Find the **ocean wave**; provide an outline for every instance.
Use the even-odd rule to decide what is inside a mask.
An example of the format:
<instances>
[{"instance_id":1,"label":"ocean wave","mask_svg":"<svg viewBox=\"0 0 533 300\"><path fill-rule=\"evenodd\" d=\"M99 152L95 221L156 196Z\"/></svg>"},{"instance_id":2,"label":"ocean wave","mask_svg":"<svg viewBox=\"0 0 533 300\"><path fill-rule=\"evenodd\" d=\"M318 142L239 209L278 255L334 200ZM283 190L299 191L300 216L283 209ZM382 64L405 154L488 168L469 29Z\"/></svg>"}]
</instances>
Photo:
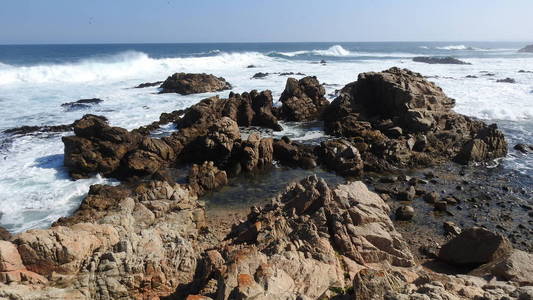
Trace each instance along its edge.
<instances>
[{"instance_id":1,"label":"ocean wave","mask_svg":"<svg viewBox=\"0 0 533 300\"><path fill-rule=\"evenodd\" d=\"M477 50L477 48L472 47L464 45L449 45L447 46L435 47L435 49L444 50Z\"/></svg>"},{"instance_id":2,"label":"ocean wave","mask_svg":"<svg viewBox=\"0 0 533 300\"><path fill-rule=\"evenodd\" d=\"M122 80L130 78L137 78L152 74L163 76L167 76L169 72L176 72L180 71L197 72L207 70L225 69L229 66L239 67L263 62L272 58L256 52L244 52L228 53L217 50L211 50L208 55L188 57L164 58L156 59L143 52L129 51L110 56L84 59L74 63L56 64L47 64L28 66L16 66L0 63L0 85L21 84L30 83L34 84L43 83L76 83L96 81Z\"/></svg>"},{"instance_id":3,"label":"ocean wave","mask_svg":"<svg viewBox=\"0 0 533 300\"><path fill-rule=\"evenodd\" d=\"M278 54L283 56L292 57L303 55L311 55L324 56L337 57L350 56L355 54L347 50L340 45L334 45L327 49L323 50L319 49L288 52L274 52L271 54Z\"/></svg>"},{"instance_id":4,"label":"ocean wave","mask_svg":"<svg viewBox=\"0 0 533 300\"><path fill-rule=\"evenodd\" d=\"M354 57L352 58L361 57L374 57L378 58L382 57L386 58L395 57L413 57L417 54L409 53L397 53L391 52L387 53L373 52L360 52L350 51L346 49L340 45L334 45L327 49L302 50L298 51L288 52L271 52L267 54L270 56L277 57L277 56L294 58L299 56L304 57L314 56L323 57L343 57L347 58Z\"/></svg>"}]
</instances>

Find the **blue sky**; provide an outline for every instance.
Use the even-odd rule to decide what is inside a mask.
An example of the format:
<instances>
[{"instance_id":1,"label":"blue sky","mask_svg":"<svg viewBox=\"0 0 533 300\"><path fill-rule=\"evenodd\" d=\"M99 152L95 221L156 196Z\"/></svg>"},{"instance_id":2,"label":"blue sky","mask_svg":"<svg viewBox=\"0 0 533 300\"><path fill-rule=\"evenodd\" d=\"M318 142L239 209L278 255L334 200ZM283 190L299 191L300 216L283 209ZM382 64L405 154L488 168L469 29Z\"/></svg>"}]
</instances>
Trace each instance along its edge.
<instances>
[{"instance_id":1,"label":"blue sky","mask_svg":"<svg viewBox=\"0 0 533 300\"><path fill-rule=\"evenodd\" d=\"M25 43L79 43L174 42L275 42L310 41L533 41L533 0L333 0L329 1L307 0L186 0L180 1L162 0L2 0L0 11L0 44Z\"/></svg>"}]
</instances>

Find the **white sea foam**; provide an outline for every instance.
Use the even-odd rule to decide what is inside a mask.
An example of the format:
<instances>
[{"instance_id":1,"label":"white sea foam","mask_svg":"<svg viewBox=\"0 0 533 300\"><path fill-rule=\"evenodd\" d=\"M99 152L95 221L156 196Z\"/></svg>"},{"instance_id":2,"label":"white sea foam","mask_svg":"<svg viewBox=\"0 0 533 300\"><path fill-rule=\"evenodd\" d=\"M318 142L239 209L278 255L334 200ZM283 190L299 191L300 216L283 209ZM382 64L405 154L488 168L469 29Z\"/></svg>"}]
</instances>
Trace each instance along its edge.
<instances>
[{"instance_id":1,"label":"white sea foam","mask_svg":"<svg viewBox=\"0 0 533 300\"><path fill-rule=\"evenodd\" d=\"M475 50L476 48L464 45L449 45L447 46L435 47L436 49L443 50Z\"/></svg>"},{"instance_id":2,"label":"white sea foam","mask_svg":"<svg viewBox=\"0 0 533 300\"><path fill-rule=\"evenodd\" d=\"M0 86L5 85L21 83L76 83L98 81L121 80L165 72L170 69L176 70L185 69L204 68L208 66L212 69L222 69L230 64L244 65L262 60L266 61L274 59L261 54L253 52L235 53L227 53L211 52L219 55L195 57L154 59L141 52L128 51L116 55L82 60L76 63L47 65L21 66L0 65Z\"/></svg>"}]
</instances>

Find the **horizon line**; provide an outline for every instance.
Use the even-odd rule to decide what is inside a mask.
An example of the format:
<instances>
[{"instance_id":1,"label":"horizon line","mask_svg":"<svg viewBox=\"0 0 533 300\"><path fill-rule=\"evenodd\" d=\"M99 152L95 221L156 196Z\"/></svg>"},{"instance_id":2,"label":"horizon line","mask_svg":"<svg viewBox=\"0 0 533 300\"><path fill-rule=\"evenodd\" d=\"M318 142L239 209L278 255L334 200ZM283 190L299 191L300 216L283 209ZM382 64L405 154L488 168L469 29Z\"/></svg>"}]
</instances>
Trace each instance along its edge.
<instances>
[{"instance_id":1,"label":"horizon line","mask_svg":"<svg viewBox=\"0 0 533 300\"><path fill-rule=\"evenodd\" d=\"M492 43L525 43L523 44L533 43L530 41L506 40L385 40L381 41L298 41L294 42L280 41L266 41L256 42L250 41L242 42L234 42L230 41L220 42L207 42L201 41L191 42L82 42L78 43L66 42L54 42L32 43L0 43L0 46L41 46L64 45L130 45L134 44L141 45L164 45L187 44L289 44L322 43L442 43L446 42L453 43L485 42Z\"/></svg>"}]
</instances>

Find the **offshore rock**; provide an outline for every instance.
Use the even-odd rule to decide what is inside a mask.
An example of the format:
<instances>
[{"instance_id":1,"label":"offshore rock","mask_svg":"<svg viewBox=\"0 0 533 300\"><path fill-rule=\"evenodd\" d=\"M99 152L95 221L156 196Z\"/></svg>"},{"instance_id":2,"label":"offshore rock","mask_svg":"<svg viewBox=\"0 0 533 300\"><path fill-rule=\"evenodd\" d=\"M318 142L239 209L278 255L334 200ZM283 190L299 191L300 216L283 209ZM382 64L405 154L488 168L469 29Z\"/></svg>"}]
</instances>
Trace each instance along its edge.
<instances>
[{"instance_id":1,"label":"offshore rock","mask_svg":"<svg viewBox=\"0 0 533 300\"><path fill-rule=\"evenodd\" d=\"M415 62L420 62L430 64L452 64L469 65L471 64L452 57L414 57L413 60Z\"/></svg>"},{"instance_id":2,"label":"offshore rock","mask_svg":"<svg viewBox=\"0 0 533 300\"><path fill-rule=\"evenodd\" d=\"M231 85L222 77L217 77L211 74L175 73L163 82L160 87L162 89L160 93L176 93L186 95L199 93L214 92L231 89Z\"/></svg>"}]
</instances>

